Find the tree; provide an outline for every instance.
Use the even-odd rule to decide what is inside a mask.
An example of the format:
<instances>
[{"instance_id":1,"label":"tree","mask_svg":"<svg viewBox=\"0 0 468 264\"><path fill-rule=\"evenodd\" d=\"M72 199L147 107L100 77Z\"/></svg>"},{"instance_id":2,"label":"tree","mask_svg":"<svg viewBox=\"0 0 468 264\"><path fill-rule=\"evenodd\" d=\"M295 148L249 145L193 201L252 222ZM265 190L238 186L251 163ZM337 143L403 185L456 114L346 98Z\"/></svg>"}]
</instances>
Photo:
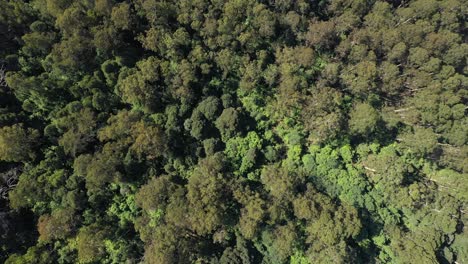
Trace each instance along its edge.
<instances>
[{"instance_id":1,"label":"tree","mask_svg":"<svg viewBox=\"0 0 468 264\"><path fill-rule=\"evenodd\" d=\"M468 198L467 190L468 192L468 185L463 179L465 174L459 173L453 170L449 169L441 169L443 170L434 171L430 176L430 180L434 181L436 184L440 186L442 192L446 192L453 196L459 198L461 201Z\"/></svg>"},{"instance_id":2,"label":"tree","mask_svg":"<svg viewBox=\"0 0 468 264\"><path fill-rule=\"evenodd\" d=\"M92 64L91 59L93 56L93 50L92 39L75 34L69 38L55 45L54 46L49 56L52 61L53 66L63 71L84 70L85 68L84 64ZM70 23L73 24L77 25L74 23Z\"/></svg>"},{"instance_id":3,"label":"tree","mask_svg":"<svg viewBox=\"0 0 468 264\"><path fill-rule=\"evenodd\" d=\"M112 8L112 10L111 19L116 28L124 30L129 30L132 24L132 19L133 19L130 7L131 6L127 3L120 3Z\"/></svg>"},{"instance_id":4,"label":"tree","mask_svg":"<svg viewBox=\"0 0 468 264\"><path fill-rule=\"evenodd\" d=\"M132 127L132 131L134 139L134 142L130 148L130 149L136 153L138 157L145 157L150 160L154 158L158 157L162 155L166 152L167 148L166 141L166 137L163 130L159 127L153 126L148 125L142 122L138 122Z\"/></svg>"},{"instance_id":5,"label":"tree","mask_svg":"<svg viewBox=\"0 0 468 264\"><path fill-rule=\"evenodd\" d=\"M204 115L206 119L210 121L214 121L217 116L219 115L221 102L220 101L217 97L211 96L205 99L199 103L198 107L197 105L197 110L201 112Z\"/></svg>"},{"instance_id":6,"label":"tree","mask_svg":"<svg viewBox=\"0 0 468 264\"><path fill-rule=\"evenodd\" d=\"M335 42L337 37L335 30L335 23L332 21L312 21L309 25L308 31L306 37L307 43L311 46L317 46L323 49L331 48Z\"/></svg>"},{"instance_id":7,"label":"tree","mask_svg":"<svg viewBox=\"0 0 468 264\"><path fill-rule=\"evenodd\" d=\"M85 177L86 181L86 185L89 190L98 190L106 184L111 182L120 180L122 178L122 174L119 169L123 162L124 158L124 153L122 153L122 149L127 147L117 142L110 142L104 146L101 152L97 152L94 156L87 154L79 156L74 162L75 172L80 176Z\"/></svg>"},{"instance_id":8,"label":"tree","mask_svg":"<svg viewBox=\"0 0 468 264\"><path fill-rule=\"evenodd\" d=\"M69 236L72 232L77 223L77 220L72 209L61 208L53 211L51 215L42 215L39 219L37 224L39 235L39 241L49 242L53 240L59 239L63 239Z\"/></svg>"},{"instance_id":9,"label":"tree","mask_svg":"<svg viewBox=\"0 0 468 264\"><path fill-rule=\"evenodd\" d=\"M468 257L466 253L467 246L467 243L466 243L468 239L466 231L464 229L464 232L455 236L455 240L454 240L452 248L454 249L454 256L456 257L457 261L461 261L459 262L466 261L468 258Z\"/></svg>"},{"instance_id":10,"label":"tree","mask_svg":"<svg viewBox=\"0 0 468 264\"><path fill-rule=\"evenodd\" d=\"M116 141L114 140L124 139L130 136L133 129L131 128L142 118L142 113L138 111L121 110L116 114L109 117L107 121L107 126L100 129L98 133L98 137L101 142ZM144 123L140 123L140 126L144 125Z\"/></svg>"},{"instance_id":11,"label":"tree","mask_svg":"<svg viewBox=\"0 0 468 264\"><path fill-rule=\"evenodd\" d=\"M77 247L78 255L78 260L82 263L91 263L99 261L106 254L104 241L109 237L109 233L107 229L95 224L87 226L83 227L80 229L76 238Z\"/></svg>"},{"instance_id":12,"label":"tree","mask_svg":"<svg viewBox=\"0 0 468 264\"><path fill-rule=\"evenodd\" d=\"M252 263L252 257L247 246L247 241L240 236L236 236L236 243L235 247L229 247L224 250L221 257L220 256L219 263L222 264L248 264Z\"/></svg>"},{"instance_id":13,"label":"tree","mask_svg":"<svg viewBox=\"0 0 468 264\"><path fill-rule=\"evenodd\" d=\"M304 104L301 115L304 126L310 134L309 137L310 141L317 143L323 142L329 139L332 139L339 135L344 123L344 117L340 110L340 108L343 102L343 95L338 91L329 87L324 87L317 90L310 96L304 98Z\"/></svg>"},{"instance_id":14,"label":"tree","mask_svg":"<svg viewBox=\"0 0 468 264\"><path fill-rule=\"evenodd\" d=\"M19 264L28 263L26 264L33 263L44 264L49 263L53 260L53 256L51 256L51 254L46 252L46 251L43 247L39 246L33 246L29 248L28 248L26 253L23 255L13 254L9 256L5 263L10 264Z\"/></svg>"},{"instance_id":15,"label":"tree","mask_svg":"<svg viewBox=\"0 0 468 264\"><path fill-rule=\"evenodd\" d=\"M355 65L350 66L341 76L343 83L350 88L352 93L360 97L364 97L370 93L375 91L377 86L376 79L378 75L378 69L374 61L362 60L365 58L357 58L360 62Z\"/></svg>"},{"instance_id":16,"label":"tree","mask_svg":"<svg viewBox=\"0 0 468 264\"><path fill-rule=\"evenodd\" d=\"M287 0L252 1L248 0L211 1L195 0L0 0L0 201L0 263L213 263L311 264L315 263L466 263L466 213L468 158L467 77L466 0L434 0L337 0L327 1Z\"/></svg>"},{"instance_id":17,"label":"tree","mask_svg":"<svg viewBox=\"0 0 468 264\"><path fill-rule=\"evenodd\" d=\"M292 224L280 226L271 231L265 231L262 236L263 243L266 247L268 252L267 259L272 263L284 263L289 257L293 255L293 251L295 247L295 244L298 238L294 227Z\"/></svg>"},{"instance_id":18,"label":"tree","mask_svg":"<svg viewBox=\"0 0 468 264\"><path fill-rule=\"evenodd\" d=\"M239 229L243 237L250 240L256 237L260 232L264 223L264 221L267 216L267 205L266 200L260 192L254 191L247 187L241 187L233 190L233 194L237 202L243 205L240 210Z\"/></svg>"},{"instance_id":19,"label":"tree","mask_svg":"<svg viewBox=\"0 0 468 264\"><path fill-rule=\"evenodd\" d=\"M165 210L168 203L169 197L176 191L177 185L170 181L170 177L166 175L151 178L149 182L141 187L138 192L135 199L137 205L148 212L155 211L159 209Z\"/></svg>"},{"instance_id":20,"label":"tree","mask_svg":"<svg viewBox=\"0 0 468 264\"><path fill-rule=\"evenodd\" d=\"M239 117L240 119L239 114L237 110L231 107L232 108L228 108L224 109L220 116L216 119L215 124L216 128L220 131L223 141L228 141L226 140L234 136L235 136L239 128Z\"/></svg>"},{"instance_id":21,"label":"tree","mask_svg":"<svg viewBox=\"0 0 468 264\"><path fill-rule=\"evenodd\" d=\"M60 120L58 126L62 129L66 131L59 140L59 144L63 147L65 152L73 156L84 152L88 146L88 144L92 143L95 137L96 120L94 112L88 108L83 108L78 111L74 111L73 107L69 107L70 115L65 117Z\"/></svg>"},{"instance_id":22,"label":"tree","mask_svg":"<svg viewBox=\"0 0 468 264\"><path fill-rule=\"evenodd\" d=\"M39 137L39 133L37 130L30 128L26 128L21 124L16 124L11 126L7 126L0 128L0 160L6 161L17 162L28 161L35 158L36 154L35 155L34 149L37 144Z\"/></svg>"},{"instance_id":23,"label":"tree","mask_svg":"<svg viewBox=\"0 0 468 264\"><path fill-rule=\"evenodd\" d=\"M133 105L136 109L140 108L146 112L153 112L160 107L157 102L161 102L161 96L163 91L163 87L160 80L161 76L159 72L160 60L154 57L150 57L138 62L135 68L124 71L120 74L117 86L123 101Z\"/></svg>"},{"instance_id":24,"label":"tree","mask_svg":"<svg viewBox=\"0 0 468 264\"><path fill-rule=\"evenodd\" d=\"M290 200L295 194L295 190L300 181L299 177L293 173L290 173L286 168L280 167L277 165L266 166L262 171L261 178L262 182L265 186L265 189L269 191L275 198L280 199L285 199Z\"/></svg>"},{"instance_id":25,"label":"tree","mask_svg":"<svg viewBox=\"0 0 468 264\"><path fill-rule=\"evenodd\" d=\"M195 138L199 140L206 138L208 135L209 129L209 125L206 119L202 113L196 109L192 112L192 113L191 117L184 122L184 127L185 129L190 131L190 135Z\"/></svg>"},{"instance_id":26,"label":"tree","mask_svg":"<svg viewBox=\"0 0 468 264\"><path fill-rule=\"evenodd\" d=\"M32 57L35 56L43 56L47 55L50 51L54 42L56 35L50 32L33 32L25 35L21 38L25 43L22 49L24 53Z\"/></svg>"},{"instance_id":27,"label":"tree","mask_svg":"<svg viewBox=\"0 0 468 264\"><path fill-rule=\"evenodd\" d=\"M370 105L365 103L359 103L354 106L350 114L350 118L348 123L351 133L358 135L367 136L371 133L375 131L377 128L378 123L380 119L380 116L376 109Z\"/></svg>"},{"instance_id":28,"label":"tree","mask_svg":"<svg viewBox=\"0 0 468 264\"><path fill-rule=\"evenodd\" d=\"M405 134L401 138L403 145L408 146L409 150L414 152L419 155L430 155L437 147L438 140L438 136L429 128L414 127L414 132Z\"/></svg>"},{"instance_id":29,"label":"tree","mask_svg":"<svg viewBox=\"0 0 468 264\"><path fill-rule=\"evenodd\" d=\"M190 217L190 226L197 234L202 235L213 232L217 227L221 226L226 219L228 213L229 191L227 184L228 180L225 174L223 174L223 157L219 152L213 156L201 160L198 166L193 172L188 181L187 188L187 199L190 205L189 209Z\"/></svg>"}]
</instances>

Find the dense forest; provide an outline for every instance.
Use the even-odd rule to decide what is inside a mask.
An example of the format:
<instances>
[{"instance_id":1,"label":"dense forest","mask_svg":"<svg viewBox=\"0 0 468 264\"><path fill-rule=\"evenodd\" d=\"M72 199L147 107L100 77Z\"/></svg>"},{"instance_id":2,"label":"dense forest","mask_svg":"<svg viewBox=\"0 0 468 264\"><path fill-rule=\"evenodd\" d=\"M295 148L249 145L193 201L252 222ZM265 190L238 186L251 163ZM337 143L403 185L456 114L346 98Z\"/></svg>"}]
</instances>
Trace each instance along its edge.
<instances>
[{"instance_id":1,"label":"dense forest","mask_svg":"<svg viewBox=\"0 0 468 264\"><path fill-rule=\"evenodd\" d=\"M468 114L468 19L468 0L69 0L0 0L0 263L17 264L79 263L222 264L272 264L393 263L397 264L468 263Z\"/></svg>"}]
</instances>

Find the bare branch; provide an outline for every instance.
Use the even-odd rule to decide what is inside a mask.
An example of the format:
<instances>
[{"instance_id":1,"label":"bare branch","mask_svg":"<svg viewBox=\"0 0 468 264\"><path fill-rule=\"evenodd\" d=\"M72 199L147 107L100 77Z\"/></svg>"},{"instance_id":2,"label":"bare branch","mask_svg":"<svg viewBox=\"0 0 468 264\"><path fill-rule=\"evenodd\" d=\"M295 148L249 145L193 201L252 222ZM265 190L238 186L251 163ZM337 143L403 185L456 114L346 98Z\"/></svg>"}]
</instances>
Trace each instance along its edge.
<instances>
[{"instance_id":1,"label":"bare branch","mask_svg":"<svg viewBox=\"0 0 468 264\"><path fill-rule=\"evenodd\" d=\"M376 172L376 170L368 167L366 166L364 166L365 169L373 172Z\"/></svg>"},{"instance_id":2,"label":"bare branch","mask_svg":"<svg viewBox=\"0 0 468 264\"><path fill-rule=\"evenodd\" d=\"M19 180L19 176L21 172L21 168L20 167L16 167L2 173L0 173L0 199L8 199L8 192L17 186L18 180Z\"/></svg>"},{"instance_id":3,"label":"bare branch","mask_svg":"<svg viewBox=\"0 0 468 264\"><path fill-rule=\"evenodd\" d=\"M407 111L415 107L409 107L407 108L397 109L393 111L396 113Z\"/></svg>"},{"instance_id":4,"label":"bare branch","mask_svg":"<svg viewBox=\"0 0 468 264\"><path fill-rule=\"evenodd\" d=\"M0 87L5 87L7 86L6 77L6 69L3 63L0 67Z\"/></svg>"}]
</instances>

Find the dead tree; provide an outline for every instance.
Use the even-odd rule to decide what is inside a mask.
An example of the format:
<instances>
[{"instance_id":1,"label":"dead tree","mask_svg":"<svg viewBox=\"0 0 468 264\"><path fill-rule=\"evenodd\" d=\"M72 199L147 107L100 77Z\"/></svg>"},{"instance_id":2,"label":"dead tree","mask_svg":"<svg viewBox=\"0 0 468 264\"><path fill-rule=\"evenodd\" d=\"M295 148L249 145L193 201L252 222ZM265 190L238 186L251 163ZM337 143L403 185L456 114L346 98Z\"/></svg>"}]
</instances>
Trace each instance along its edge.
<instances>
[{"instance_id":1,"label":"dead tree","mask_svg":"<svg viewBox=\"0 0 468 264\"><path fill-rule=\"evenodd\" d=\"M17 185L21 171L21 167L15 167L3 173L0 173L0 199L8 199L8 192L13 189Z\"/></svg>"}]
</instances>

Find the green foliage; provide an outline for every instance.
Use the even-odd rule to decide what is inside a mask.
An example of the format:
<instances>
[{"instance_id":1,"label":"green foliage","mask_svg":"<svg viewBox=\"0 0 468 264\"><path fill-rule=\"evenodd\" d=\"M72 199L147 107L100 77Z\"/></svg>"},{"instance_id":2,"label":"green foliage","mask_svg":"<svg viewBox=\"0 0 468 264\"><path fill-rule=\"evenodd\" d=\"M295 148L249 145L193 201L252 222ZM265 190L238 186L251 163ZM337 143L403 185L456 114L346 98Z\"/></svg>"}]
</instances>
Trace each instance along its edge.
<instances>
[{"instance_id":1,"label":"green foliage","mask_svg":"<svg viewBox=\"0 0 468 264\"><path fill-rule=\"evenodd\" d=\"M107 214L118 218L118 223L120 227L124 228L130 225L132 225L136 218L137 212L137 208L135 200L135 194L126 194L128 195L118 196L114 197L112 205L108 207Z\"/></svg>"},{"instance_id":2,"label":"green foliage","mask_svg":"<svg viewBox=\"0 0 468 264\"><path fill-rule=\"evenodd\" d=\"M219 112L220 104L221 104L219 99L215 97L211 96L200 102L196 109L198 109L204 116L207 120L212 121L218 116Z\"/></svg>"},{"instance_id":3,"label":"green foliage","mask_svg":"<svg viewBox=\"0 0 468 264\"><path fill-rule=\"evenodd\" d=\"M251 169L254 164L255 160L255 152L262 148L262 139L254 132L250 132L244 137L236 137L229 139L226 143L226 147L225 152L228 158L232 159L233 163L240 165L239 172L244 173Z\"/></svg>"},{"instance_id":4,"label":"green foliage","mask_svg":"<svg viewBox=\"0 0 468 264\"><path fill-rule=\"evenodd\" d=\"M52 149L46 150L45 157L40 163L35 166L31 166L25 167L25 169L19 178L18 186L8 193L10 201L10 207L18 210L22 208L31 208L39 215L41 215L56 207L62 202L62 196L67 193L66 188L67 179L69 174L63 169L63 164L61 161L61 152L53 148ZM69 179L71 184L73 179Z\"/></svg>"},{"instance_id":5,"label":"green foliage","mask_svg":"<svg viewBox=\"0 0 468 264\"><path fill-rule=\"evenodd\" d=\"M137 194L135 198L136 204L143 209L147 211L156 211L159 209L165 210L167 203L168 197L174 192L176 188L175 184L171 182L167 176L153 177L147 184L142 186Z\"/></svg>"},{"instance_id":6,"label":"green foliage","mask_svg":"<svg viewBox=\"0 0 468 264\"><path fill-rule=\"evenodd\" d=\"M432 153L437 148L438 138L436 134L430 129L416 127L413 133L408 133L407 135L403 135L402 138L403 144L409 148L414 153L420 155L427 155Z\"/></svg>"},{"instance_id":7,"label":"green foliage","mask_svg":"<svg viewBox=\"0 0 468 264\"><path fill-rule=\"evenodd\" d=\"M294 254L295 255L291 255L290 262L290 264L308 264L310 263L306 257L304 256L303 252L296 251Z\"/></svg>"},{"instance_id":8,"label":"green foliage","mask_svg":"<svg viewBox=\"0 0 468 264\"><path fill-rule=\"evenodd\" d=\"M142 109L147 112L152 112L158 108L158 103L161 99L162 87L157 88L160 77L158 70L160 62L156 57L151 57L143 61L137 63L137 68L128 69L124 70L120 73L117 87L120 92L121 97L124 102L131 104L137 109Z\"/></svg>"},{"instance_id":9,"label":"green foliage","mask_svg":"<svg viewBox=\"0 0 468 264\"><path fill-rule=\"evenodd\" d=\"M83 155L78 157L75 161L75 166L84 168L83 172L77 171L78 174L85 177L88 189L96 189L102 187L104 184L112 182L119 179L121 175L117 167L122 164L123 157L121 153L117 151L122 147L117 144L113 144L109 143L111 144L106 144L102 152L98 153L93 157L89 155Z\"/></svg>"},{"instance_id":10,"label":"green foliage","mask_svg":"<svg viewBox=\"0 0 468 264\"><path fill-rule=\"evenodd\" d=\"M229 193L227 193L227 175L223 175L223 157L218 153L201 161L190 177L187 186L187 199L189 204L190 222L190 227L198 234L202 235L213 232L216 228L222 225L227 213L227 205L225 201L228 197Z\"/></svg>"},{"instance_id":11,"label":"green foliage","mask_svg":"<svg viewBox=\"0 0 468 264\"><path fill-rule=\"evenodd\" d=\"M89 144L94 140L96 124L96 120L95 115L92 110L88 108L84 108L78 111L72 108L74 107L69 107L71 113L67 116L57 120L57 126L60 130L64 131L63 135L59 139L59 143L64 149L65 153L75 156L79 154L84 152Z\"/></svg>"},{"instance_id":12,"label":"green foliage","mask_svg":"<svg viewBox=\"0 0 468 264\"><path fill-rule=\"evenodd\" d=\"M12 126L7 126L0 128L0 160L5 161L16 162L27 161L32 159L35 157L34 148L37 143L39 139L39 135L38 131L31 128L26 129L20 124L16 124Z\"/></svg>"},{"instance_id":13,"label":"green foliage","mask_svg":"<svg viewBox=\"0 0 468 264\"><path fill-rule=\"evenodd\" d=\"M56 239L62 239L67 237L73 230L74 225L76 225L76 221L73 210L68 209L58 209L53 211L52 215L43 215L39 218L38 223L39 240L47 242Z\"/></svg>"},{"instance_id":14,"label":"green foliage","mask_svg":"<svg viewBox=\"0 0 468 264\"><path fill-rule=\"evenodd\" d=\"M262 182L265 186L265 189L269 191L272 196L279 199L283 198L288 199L294 195L295 188L296 188L300 180L298 176L292 173L289 173L286 168L280 168L274 165L266 167L262 170L261 178Z\"/></svg>"},{"instance_id":15,"label":"green foliage","mask_svg":"<svg viewBox=\"0 0 468 264\"><path fill-rule=\"evenodd\" d=\"M239 119L239 115L238 111L233 108L228 108L224 109L221 115L217 118L215 122L216 128L220 131L223 141L226 141L234 136L239 132L240 128Z\"/></svg>"},{"instance_id":16,"label":"green foliage","mask_svg":"<svg viewBox=\"0 0 468 264\"><path fill-rule=\"evenodd\" d=\"M377 129L377 125L380 118L379 114L372 106L368 104L364 104L360 103L360 104L355 105L353 109L350 114L349 126L350 130L353 134L366 136L372 133Z\"/></svg>"},{"instance_id":17,"label":"green foliage","mask_svg":"<svg viewBox=\"0 0 468 264\"><path fill-rule=\"evenodd\" d=\"M51 260L52 262L53 257L47 251L42 248L38 246L34 246L34 247L29 248L25 254L23 255L12 254L6 261L5 263L12 264L20 264L24 263L29 264L37 263L42 264L50 263Z\"/></svg>"},{"instance_id":18,"label":"green foliage","mask_svg":"<svg viewBox=\"0 0 468 264\"><path fill-rule=\"evenodd\" d=\"M0 263L246 263L467 263L466 219L468 158L467 77L466 4L459 0L364 1L246 0L207 1L121 0L0 0L0 219Z\"/></svg>"},{"instance_id":19,"label":"green foliage","mask_svg":"<svg viewBox=\"0 0 468 264\"><path fill-rule=\"evenodd\" d=\"M430 179L438 184L442 189L441 191L447 192L463 201L468 198L468 185L465 180L466 174L462 174L457 172L450 169L444 169L433 173Z\"/></svg>"},{"instance_id":20,"label":"green foliage","mask_svg":"<svg viewBox=\"0 0 468 264\"><path fill-rule=\"evenodd\" d=\"M99 227L99 226L95 224L93 225L87 226L80 229L78 234L76 238L77 242L78 260L81 263L86 263L99 262L105 254L105 240L108 235L108 231Z\"/></svg>"},{"instance_id":21,"label":"green foliage","mask_svg":"<svg viewBox=\"0 0 468 264\"><path fill-rule=\"evenodd\" d=\"M149 159L155 158L160 156L164 154L166 150L166 140L165 135L161 128L147 125L141 122L139 122L132 127L132 132L135 138L130 150L134 151L139 158L145 156Z\"/></svg>"}]
</instances>

